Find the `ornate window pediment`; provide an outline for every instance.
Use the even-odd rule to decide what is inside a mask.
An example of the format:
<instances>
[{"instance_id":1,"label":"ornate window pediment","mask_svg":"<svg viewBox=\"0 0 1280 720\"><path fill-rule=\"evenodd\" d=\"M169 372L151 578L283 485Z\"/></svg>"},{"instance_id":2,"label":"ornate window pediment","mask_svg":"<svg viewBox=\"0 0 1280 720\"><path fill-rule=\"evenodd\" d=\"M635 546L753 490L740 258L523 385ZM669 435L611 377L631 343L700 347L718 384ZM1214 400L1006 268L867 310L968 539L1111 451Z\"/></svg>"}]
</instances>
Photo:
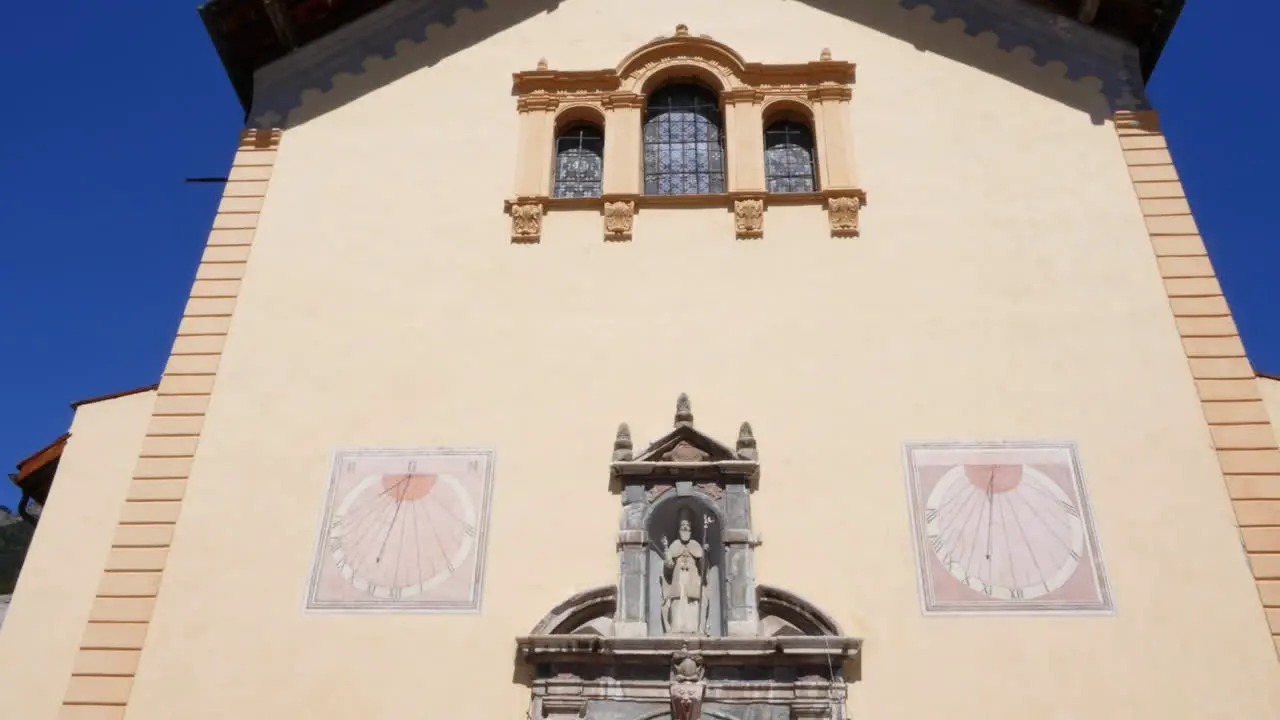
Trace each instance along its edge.
<instances>
[{"instance_id":1,"label":"ornate window pediment","mask_svg":"<svg viewBox=\"0 0 1280 720\"><path fill-rule=\"evenodd\" d=\"M673 36L657 38L624 57L614 69L582 71L551 70L543 60L535 70L513 74L513 83L521 120L515 194L505 205L512 218L512 240L536 243L542 237L542 216L549 211L596 209L603 216L605 239L630 240L637 211L647 207L725 207L733 210L738 237L762 237L767 206L774 204L813 204L826 206L833 235L857 234L859 212L867 197L854 176L849 115L855 65L833 59L825 49L817 61L794 64L751 63L730 47L707 36L694 36L681 24ZM604 135L601 192L582 193L560 188L558 139L587 117ZM703 88L718 112L699 112L696 101L672 105L672 84ZM786 146L787 164L776 144L766 150L766 130L784 122L800 140ZM671 107L650 104L657 92ZM800 180L797 168L807 164L808 176ZM786 178L776 174L786 165Z\"/></svg>"},{"instance_id":2,"label":"ornate window pediment","mask_svg":"<svg viewBox=\"0 0 1280 720\"><path fill-rule=\"evenodd\" d=\"M576 594L549 611L527 636L516 639L518 660L532 669L532 719L607 718L614 720L701 720L842 718L847 677L857 677L861 640L845 636L832 618L796 595L755 582L754 551L760 543L751 523L750 486L758 476L756 443L749 424L743 423L733 449L694 428L688 396L679 396L673 429L636 455L626 424L620 427L614 443L611 479L622 493L623 509L617 544L619 570L617 583Z\"/></svg>"}]
</instances>

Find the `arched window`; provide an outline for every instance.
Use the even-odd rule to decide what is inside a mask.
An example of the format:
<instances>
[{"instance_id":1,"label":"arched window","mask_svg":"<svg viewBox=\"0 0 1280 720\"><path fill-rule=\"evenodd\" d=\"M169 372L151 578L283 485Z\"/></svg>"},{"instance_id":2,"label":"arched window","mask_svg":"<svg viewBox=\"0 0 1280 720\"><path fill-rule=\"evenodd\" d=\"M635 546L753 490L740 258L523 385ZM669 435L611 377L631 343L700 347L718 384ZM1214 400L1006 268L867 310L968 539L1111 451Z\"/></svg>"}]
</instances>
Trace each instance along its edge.
<instances>
[{"instance_id":1,"label":"arched window","mask_svg":"<svg viewBox=\"0 0 1280 720\"><path fill-rule=\"evenodd\" d=\"M655 195L687 195L725 192L724 153L721 116L717 96L705 87L689 84L666 85L652 93L648 99L643 132L645 193Z\"/></svg>"},{"instance_id":2,"label":"arched window","mask_svg":"<svg viewBox=\"0 0 1280 720\"><path fill-rule=\"evenodd\" d=\"M599 197L602 193L603 161L603 133L597 126L585 124L575 124L558 133L556 138L555 171L553 197Z\"/></svg>"},{"instance_id":3,"label":"arched window","mask_svg":"<svg viewBox=\"0 0 1280 720\"><path fill-rule=\"evenodd\" d=\"M765 155L766 187L769 192L778 193L813 192L817 187L813 137L807 125L790 120L779 120L770 124L765 131Z\"/></svg>"}]
</instances>

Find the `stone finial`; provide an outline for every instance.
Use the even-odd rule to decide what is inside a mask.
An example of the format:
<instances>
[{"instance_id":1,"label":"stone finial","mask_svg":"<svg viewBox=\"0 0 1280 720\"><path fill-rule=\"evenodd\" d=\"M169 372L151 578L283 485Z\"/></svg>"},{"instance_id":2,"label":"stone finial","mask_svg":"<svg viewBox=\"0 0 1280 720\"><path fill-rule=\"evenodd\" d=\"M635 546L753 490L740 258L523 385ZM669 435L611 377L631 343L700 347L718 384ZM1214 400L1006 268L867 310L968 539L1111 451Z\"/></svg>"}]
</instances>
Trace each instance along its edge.
<instances>
[{"instance_id":1,"label":"stone finial","mask_svg":"<svg viewBox=\"0 0 1280 720\"><path fill-rule=\"evenodd\" d=\"M675 427L693 427L693 418L690 401L687 394L681 393L678 398L676 412L674 419L674 423Z\"/></svg>"},{"instance_id":2,"label":"stone finial","mask_svg":"<svg viewBox=\"0 0 1280 720\"><path fill-rule=\"evenodd\" d=\"M540 58L537 63L536 69L540 71L546 71L548 68L548 64L546 58Z\"/></svg>"},{"instance_id":3,"label":"stone finial","mask_svg":"<svg viewBox=\"0 0 1280 720\"><path fill-rule=\"evenodd\" d=\"M683 24L677 24L675 31L675 35L679 37L688 36L689 32L687 25Z\"/></svg>"},{"instance_id":4,"label":"stone finial","mask_svg":"<svg viewBox=\"0 0 1280 720\"><path fill-rule=\"evenodd\" d=\"M820 55L820 61L832 61L832 56L831 52L829 48L822 48Z\"/></svg>"},{"instance_id":5,"label":"stone finial","mask_svg":"<svg viewBox=\"0 0 1280 720\"><path fill-rule=\"evenodd\" d=\"M739 455L745 459L754 461L758 458L756 440L749 422L743 422L741 425L736 445L736 450Z\"/></svg>"},{"instance_id":6,"label":"stone finial","mask_svg":"<svg viewBox=\"0 0 1280 720\"><path fill-rule=\"evenodd\" d=\"M618 427L613 448L613 462L623 462L633 460L633 446L629 426L625 423L621 423Z\"/></svg>"}]
</instances>

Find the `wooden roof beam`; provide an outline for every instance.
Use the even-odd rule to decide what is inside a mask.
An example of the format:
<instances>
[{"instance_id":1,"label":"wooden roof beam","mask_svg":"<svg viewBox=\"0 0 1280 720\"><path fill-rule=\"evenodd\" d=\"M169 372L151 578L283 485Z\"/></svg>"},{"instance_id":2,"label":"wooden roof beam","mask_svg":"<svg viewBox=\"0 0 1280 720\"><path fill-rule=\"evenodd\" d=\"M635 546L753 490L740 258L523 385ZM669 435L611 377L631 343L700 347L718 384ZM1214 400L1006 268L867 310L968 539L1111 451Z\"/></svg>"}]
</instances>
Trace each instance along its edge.
<instances>
[{"instance_id":1,"label":"wooden roof beam","mask_svg":"<svg viewBox=\"0 0 1280 720\"><path fill-rule=\"evenodd\" d=\"M284 0L261 0L263 8L269 19L277 39L281 45L291 51L298 47L297 36L293 23L284 4Z\"/></svg>"},{"instance_id":2,"label":"wooden roof beam","mask_svg":"<svg viewBox=\"0 0 1280 720\"><path fill-rule=\"evenodd\" d=\"M1101 0L1082 0L1078 12L1077 18L1082 24L1091 25L1095 22L1101 2Z\"/></svg>"}]
</instances>

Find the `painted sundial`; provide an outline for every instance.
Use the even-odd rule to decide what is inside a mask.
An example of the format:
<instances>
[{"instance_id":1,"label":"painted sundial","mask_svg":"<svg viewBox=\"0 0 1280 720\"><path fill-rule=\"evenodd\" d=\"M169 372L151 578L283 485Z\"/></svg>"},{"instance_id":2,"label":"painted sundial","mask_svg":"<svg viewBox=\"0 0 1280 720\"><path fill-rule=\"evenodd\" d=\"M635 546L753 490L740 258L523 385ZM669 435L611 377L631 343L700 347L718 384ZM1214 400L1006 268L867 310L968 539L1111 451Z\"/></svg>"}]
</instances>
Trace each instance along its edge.
<instances>
[{"instance_id":1,"label":"painted sundial","mask_svg":"<svg viewBox=\"0 0 1280 720\"><path fill-rule=\"evenodd\" d=\"M923 600L926 612L1105 612L1111 610L1111 600L1093 528L1087 497L1074 448L1068 444L1003 444L944 444L912 445L907 448L908 473Z\"/></svg>"},{"instance_id":2,"label":"painted sundial","mask_svg":"<svg viewBox=\"0 0 1280 720\"><path fill-rule=\"evenodd\" d=\"M482 584L493 456L489 451L437 449L413 451L373 450L340 452L335 455L326 507L309 589L308 608L319 610L465 611L478 609Z\"/></svg>"}]
</instances>

